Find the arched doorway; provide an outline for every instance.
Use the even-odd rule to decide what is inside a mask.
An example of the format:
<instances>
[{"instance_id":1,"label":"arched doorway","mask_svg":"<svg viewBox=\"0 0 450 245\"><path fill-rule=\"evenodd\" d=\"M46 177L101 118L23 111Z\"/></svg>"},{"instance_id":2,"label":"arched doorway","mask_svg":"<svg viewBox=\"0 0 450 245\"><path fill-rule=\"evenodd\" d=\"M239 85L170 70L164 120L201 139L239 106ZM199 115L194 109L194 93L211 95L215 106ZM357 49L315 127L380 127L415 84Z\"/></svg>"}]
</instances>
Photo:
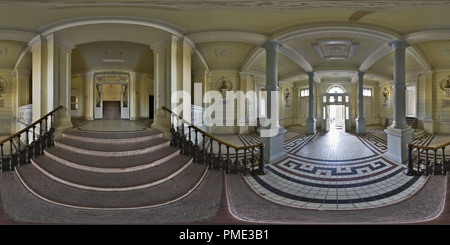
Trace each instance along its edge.
<instances>
[{"instance_id":1,"label":"arched doorway","mask_svg":"<svg viewBox=\"0 0 450 245\"><path fill-rule=\"evenodd\" d=\"M337 85L333 85L328 88L326 92L322 94L322 102L323 118L321 126L322 130L327 131L334 129L335 130L343 130L347 131L351 130L350 109L350 94L346 93L345 89L341 86Z\"/></svg>"}]
</instances>

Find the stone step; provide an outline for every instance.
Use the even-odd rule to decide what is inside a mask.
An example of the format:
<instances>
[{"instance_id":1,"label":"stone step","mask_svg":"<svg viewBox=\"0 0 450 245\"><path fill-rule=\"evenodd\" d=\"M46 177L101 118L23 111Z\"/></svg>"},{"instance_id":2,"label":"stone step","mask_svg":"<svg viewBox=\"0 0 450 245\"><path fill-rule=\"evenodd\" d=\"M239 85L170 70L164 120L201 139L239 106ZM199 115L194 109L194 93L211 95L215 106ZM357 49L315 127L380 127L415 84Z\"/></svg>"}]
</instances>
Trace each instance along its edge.
<instances>
[{"instance_id":1,"label":"stone step","mask_svg":"<svg viewBox=\"0 0 450 245\"><path fill-rule=\"evenodd\" d=\"M106 158L108 157L86 155L56 146L47 149L44 153L45 156L67 166L68 167L92 172L105 173L119 173L136 171L154 167L166 162L179 155L180 155L179 149L172 147L164 147L148 153L133 156Z\"/></svg>"},{"instance_id":2,"label":"stone step","mask_svg":"<svg viewBox=\"0 0 450 245\"><path fill-rule=\"evenodd\" d=\"M207 168L200 164L190 164L186 169L176 176L160 184L142 189L117 192L113 191L84 190L55 181L37 169L34 165L28 164L16 168L16 173L26 188L39 197L45 200L56 204L61 205L79 208L94 209L133 209L158 206L174 202L186 196L194 190L204 178L207 173Z\"/></svg>"},{"instance_id":3,"label":"stone step","mask_svg":"<svg viewBox=\"0 0 450 245\"><path fill-rule=\"evenodd\" d=\"M144 142L133 144L111 144L91 143L83 142L76 140L63 138L55 141L55 146L57 146L73 152L77 152L81 154L93 156L106 157L119 157L134 156L149 153L170 145L170 141L161 138L157 138Z\"/></svg>"},{"instance_id":4,"label":"stone step","mask_svg":"<svg viewBox=\"0 0 450 245\"><path fill-rule=\"evenodd\" d=\"M153 139L162 137L162 133L158 131L150 129L146 130L127 132L107 132L87 131L72 129L62 133L63 138L75 140L88 143L114 144L134 144L144 142Z\"/></svg>"},{"instance_id":5,"label":"stone step","mask_svg":"<svg viewBox=\"0 0 450 245\"><path fill-rule=\"evenodd\" d=\"M184 170L192 163L192 159L182 155L178 155L166 163L150 168L143 169L138 171L118 173L103 173L93 172L72 168L62 164L44 155L32 160L32 163L37 169L50 178L61 183L78 188L86 190L111 191L124 191L142 189L160 184L174 177L179 174Z\"/></svg>"}]
</instances>

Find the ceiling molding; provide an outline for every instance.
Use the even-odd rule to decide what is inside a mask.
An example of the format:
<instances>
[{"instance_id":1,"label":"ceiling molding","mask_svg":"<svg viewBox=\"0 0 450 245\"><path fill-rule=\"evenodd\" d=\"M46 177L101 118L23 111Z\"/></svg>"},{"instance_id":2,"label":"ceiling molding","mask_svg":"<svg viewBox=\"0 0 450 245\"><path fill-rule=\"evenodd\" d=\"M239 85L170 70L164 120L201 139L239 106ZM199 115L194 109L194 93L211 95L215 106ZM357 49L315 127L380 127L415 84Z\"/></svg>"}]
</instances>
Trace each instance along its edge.
<instances>
[{"instance_id":1,"label":"ceiling molding","mask_svg":"<svg viewBox=\"0 0 450 245\"><path fill-rule=\"evenodd\" d=\"M152 19L133 17L104 16L97 17L86 17L70 19L52 23L41 28L40 31L42 35L48 35L55 32L66 29L68 28L94 24L126 24L146 26L149 27L165 31L169 33L178 37L184 36L184 32L181 28L169 23L158 20Z\"/></svg>"},{"instance_id":2,"label":"ceiling molding","mask_svg":"<svg viewBox=\"0 0 450 245\"><path fill-rule=\"evenodd\" d=\"M302 28L297 26L292 29L287 30L274 35L270 38L279 42L284 43L296 39L308 36L322 34L330 34L341 33L359 35L367 36L381 40L388 41L396 39L400 36L392 32L393 31L376 29L370 25L363 25L350 23L330 22L325 22L323 23L317 23L321 26L309 26Z\"/></svg>"},{"instance_id":3,"label":"ceiling molding","mask_svg":"<svg viewBox=\"0 0 450 245\"><path fill-rule=\"evenodd\" d=\"M210 31L204 32L195 33L187 35L187 36L194 44L208 42L223 41L227 41L240 42L256 44L261 44L268 40L267 36L255 33L239 31Z\"/></svg>"},{"instance_id":4,"label":"ceiling molding","mask_svg":"<svg viewBox=\"0 0 450 245\"><path fill-rule=\"evenodd\" d=\"M430 41L441 40L450 40L450 30L447 26L446 28L429 30L412 33L406 35L401 38L410 44L414 44L414 43Z\"/></svg>"},{"instance_id":5,"label":"ceiling molding","mask_svg":"<svg viewBox=\"0 0 450 245\"><path fill-rule=\"evenodd\" d=\"M279 49L280 53L281 53L288 57L297 64L304 70L307 72L312 72L313 70L313 68L309 61L305 58L305 55L301 53L302 52L297 49L296 49L288 44L285 44Z\"/></svg>"},{"instance_id":6,"label":"ceiling molding","mask_svg":"<svg viewBox=\"0 0 450 245\"><path fill-rule=\"evenodd\" d=\"M38 30L29 29L25 28L5 26L0 26L0 40L6 40L15 41L28 42L32 40L39 32Z\"/></svg>"}]
</instances>

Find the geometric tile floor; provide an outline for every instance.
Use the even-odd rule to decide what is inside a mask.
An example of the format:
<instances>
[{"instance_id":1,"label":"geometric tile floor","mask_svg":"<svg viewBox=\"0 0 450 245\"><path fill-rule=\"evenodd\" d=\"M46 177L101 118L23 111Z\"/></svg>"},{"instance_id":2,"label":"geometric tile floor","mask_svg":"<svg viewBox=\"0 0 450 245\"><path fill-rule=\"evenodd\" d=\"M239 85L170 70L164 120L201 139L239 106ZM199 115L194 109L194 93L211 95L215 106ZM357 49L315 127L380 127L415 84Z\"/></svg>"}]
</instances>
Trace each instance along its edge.
<instances>
[{"instance_id":1,"label":"geometric tile floor","mask_svg":"<svg viewBox=\"0 0 450 245\"><path fill-rule=\"evenodd\" d=\"M362 136L348 133L342 130L330 130L330 132L286 140L285 145L287 157L275 163L267 165L269 172L265 175L247 175L245 179L249 186L256 192L269 201L287 206L306 209L323 210L353 210L374 208L394 204L410 197L424 185L430 176L406 176L402 171L406 168L382 156L386 149L386 141L381 134L373 133L368 133Z\"/></svg>"}]
</instances>

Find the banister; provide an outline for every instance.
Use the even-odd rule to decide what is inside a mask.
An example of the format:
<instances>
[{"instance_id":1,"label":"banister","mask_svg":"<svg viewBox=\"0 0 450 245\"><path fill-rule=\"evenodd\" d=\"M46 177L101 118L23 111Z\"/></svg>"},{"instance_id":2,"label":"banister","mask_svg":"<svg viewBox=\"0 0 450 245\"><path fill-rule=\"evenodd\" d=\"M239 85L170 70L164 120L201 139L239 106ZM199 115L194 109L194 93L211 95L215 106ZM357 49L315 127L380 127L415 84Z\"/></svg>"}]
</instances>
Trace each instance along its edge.
<instances>
[{"instance_id":1,"label":"banister","mask_svg":"<svg viewBox=\"0 0 450 245\"><path fill-rule=\"evenodd\" d=\"M235 149L234 157L235 155L235 160L233 164L237 172L239 173L239 165L243 164L244 176L247 171L248 164L251 163L251 172L258 174L266 174L267 172L263 158L264 144L262 143L252 145L240 146L236 146L230 143L224 141L204 131L181 117L165 106L162 106L162 109L170 113L172 117L177 117L176 130L173 122L170 130L172 134L171 145L180 148L180 154L185 155L185 147L188 147L188 155L191 156L191 147L193 147L194 153L194 162L198 162L199 158L198 154L202 153L203 157L202 158L203 164L206 165L208 160L210 169L213 169L215 159L219 164L219 170L222 170L222 164L226 163L227 172L230 173L232 161L230 157L230 147ZM255 170L255 148L259 149L259 159L258 170ZM218 142L219 150L218 156L216 157L213 151L213 141ZM202 136L203 146L201 150L198 144L198 139L197 135L199 132ZM221 153L222 145L226 147L226 158L223 158ZM192 141L191 134L191 129L194 129L195 133L195 145ZM206 137L208 137L210 142L210 149L208 150L205 145ZM189 127L189 133L188 138L185 137L185 124ZM240 150L243 150L243 158L241 162L238 156ZM251 158L246 158L248 153ZM181 134L180 131L180 120L181 122Z\"/></svg>"},{"instance_id":2,"label":"banister","mask_svg":"<svg viewBox=\"0 0 450 245\"><path fill-rule=\"evenodd\" d=\"M407 168L404 173L407 175L411 175L420 174L420 167L421 161L420 150L425 150L425 158L423 163L426 176L428 174L429 158L429 151L434 151L434 158L432 162L433 174L434 176L436 164L438 164L437 155L438 150L442 149L442 159L440 164L441 168L442 175L445 175L445 147L450 146L450 141L434 147L414 144L408 144L408 159ZM413 171L413 161L412 152L413 148L417 148L417 171Z\"/></svg>"},{"instance_id":3,"label":"banister","mask_svg":"<svg viewBox=\"0 0 450 245\"><path fill-rule=\"evenodd\" d=\"M3 144L17 137L23 133L24 133L44 120L57 111L63 108L62 104L61 106L58 107L54 109L50 112L46 114L36 121L18 132L14 133L16 134L11 135L7 138L4 139L0 141L0 144Z\"/></svg>"},{"instance_id":4,"label":"banister","mask_svg":"<svg viewBox=\"0 0 450 245\"><path fill-rule=\"evenodd\" d=\"M264 144L262 143L253 145L245 146L236 146L230 143L224 141L202 130L189 122L185 120L180 116L175 113L166 107L162 105L162 109L165 110L170 113L173 114L179 118L184 122L199 132L205 135L209 138L211 138L216 141L220 143L233 148L237 150L247 149L251 148L264 146Z\"/></svg>"},{"instance_id":5,"label":"banister","mask_svg":"<svg viewBox=\"0 0 450 245\"><path fill-rule=\"evenodd\" d=\"M442 144L438 146L432 147L419 145L413 144L408 144L408 147L416 148L426 150L437 150L445 147L449 145L450 145L450 140L449 142Z\"/></svg>"}]
</instances>

